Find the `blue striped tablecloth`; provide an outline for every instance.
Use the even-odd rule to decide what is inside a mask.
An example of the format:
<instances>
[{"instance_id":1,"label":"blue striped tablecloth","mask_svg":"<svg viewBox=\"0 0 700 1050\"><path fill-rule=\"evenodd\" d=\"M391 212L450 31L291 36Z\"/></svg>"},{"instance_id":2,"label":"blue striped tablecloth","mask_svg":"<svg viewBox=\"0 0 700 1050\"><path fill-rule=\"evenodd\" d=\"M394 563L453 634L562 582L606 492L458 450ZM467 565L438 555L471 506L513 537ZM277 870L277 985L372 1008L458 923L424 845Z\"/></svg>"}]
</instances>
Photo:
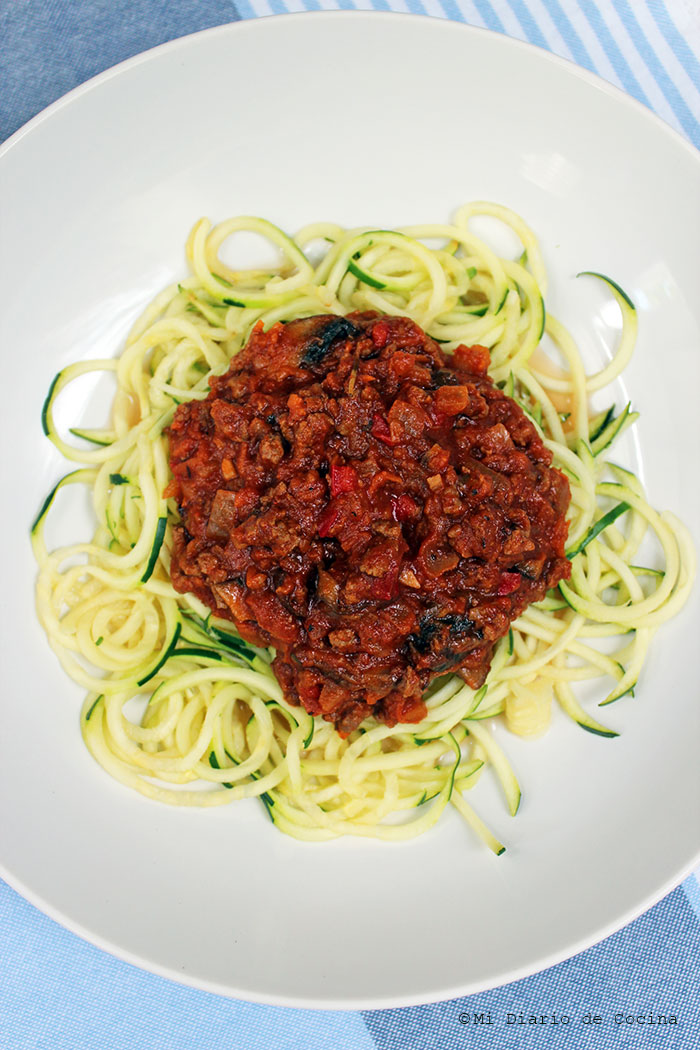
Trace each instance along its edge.
<instances>
[{"instance_id":1,"label":"blue striped tablecloth","mask_svg":"<svg viewBox=\"0 0 700 1050\"><path fill-rule=\"evenodd\" d=\"M232 1001L178 986L116 960L60 928L0 882L0 1050L274 1050L442 1050L458 1046L488 1050L532 1050L544 1046L566 1050L691 1050L700 1048L700 883L693 876L637 921L590 950L536 976L470 998L401 1010L344 1013L291 1010ZM236 0L83 0L0 0L0 136L4 139L44 107L86 79L136 53L200 29L241 19L302 10L359 8L419 13L479 25L546 48L596 73L641 101L700 148L700 0ZM548 1016L547 1024L519 1024L518 1015ZM677 1024L649 1024L648 1014L676 1017Z\"/></svg>"}]
</instances>

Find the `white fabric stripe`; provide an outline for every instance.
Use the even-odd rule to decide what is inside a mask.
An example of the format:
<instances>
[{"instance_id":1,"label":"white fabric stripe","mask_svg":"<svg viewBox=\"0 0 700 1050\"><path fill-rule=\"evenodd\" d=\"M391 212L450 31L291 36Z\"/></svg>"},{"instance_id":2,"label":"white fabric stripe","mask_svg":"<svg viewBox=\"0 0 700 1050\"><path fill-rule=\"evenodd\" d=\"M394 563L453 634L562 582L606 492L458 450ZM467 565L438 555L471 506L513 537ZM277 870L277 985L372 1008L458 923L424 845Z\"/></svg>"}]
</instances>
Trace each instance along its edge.
<instances>
[{"instance_id":1,"label":"white fabric stripe","mask_svg":"<svg viewBox=\"0 0 700 1050\"><path fill-rule=\"evenodd\" d=\"M446 19L446 14L439 0L423 0L423 5L428 15L439 18ZM470 23L478 26L482 23L477 19L476 19Z\"/></svg>"},{"instance_id":2,"label":"white fabric stripe","mask_svg":"<svg viewBox=\"0 0 700 1050\"><path fill-rule=\"evenodd\" d=\"M402 0L391 0L391 6L392 10L399 12L406 13L411 13L411 10L408 4Z\"/></svg>"},{"instance_id":3,"label":"white fabric stripe","mask_svg":"<svg viewBox=\"0 0 700 1050\"><path fill-rule=\"evenodd\" d=\"M467 24L482 28L485 24L474 7L468 1L466 4L458 5ZM450 20L450 16L446 7L438 0L432 0L431 4L426 4L426 12L437 17ZM388 0L391 4L393 0Z\"/></svg>"},{"instance_id":4,"label":"white fabric stripe","mask_svg":"<svg viewBox=\"0 0 700 1050\"><path fill-rule=\"evenodd\" d=\"M697 0L669 0L665 5L670 19L676 26L681 35L685 38L687 44L695 53L696 57L700 57L700 7ZM674 10L669 10L670 5Z\"/></svg>"},{"instance_id":5,"label":"white fabric stripe","mask_svg":"<svg viewBox=\"0 0 700 1050\"><path fill-rule=\"evenodd\" d=\"M560 32L550 13L540 0L527 0L528 9L533 19L537 24L552 52L573 61L573 54Z\"/></svg>"},{"instance_id":6,"label":"white fabric stripe","mask_svg":"<svg viewBox=\"0 0 700 1050\"><path fill-rule=\"evenodd\" d=\"M673 110L649 69L639 53L627 28L615 9L610 5L606 5L605 10L599 8L602 19L606 22L619 49L646 95L650 105L659 116L683 134L682 128ZM638 7L632 0L632 8Z\"/></svg>"},{"instance_id":7,"label":"white fabric stripe","mask_svg":"<svg viewBox=\"0 0 700 1050\"><path fill-rule=\"evenodd\" d=\"M524 29L513 10L507 2L495 0L490 0L493 9L500 19L507 35L520 40L527 41L527 37ZM466 6L463 0L458 0L462 9Z\"/></svg>"},{"instance_id":8,"label":"white fabric stripe","mask_svg":"<svg viewBox=\"0 0 700 1050\"><path fill-rule=\"evenodd\" d=\"M636 2L633 6L636 17L650 44L665 67L671 79L693 114L700 120L700 83L696 84L667 43L646 5ZM695 50L696 56L700 55L700 5L697 6L697 24L693 39L687 34L686 39L690 47Z\"/></svg>"},{"instance_id":9,"label":"white fabric stripe","mask_svg":"<svg viewBox=\"0 0 700 1050\"><path fill-rule=\"evenodd\" d=\"M249 0L250 5L257 16L262 17L272 14L272 10L267 0Z\"/></svg>"},{"instance_id":10,"label":"white fabric stripe","mask_svg":"<svg viewBox=\"0 0 700 1050\"><path fill-rule=\"evenodd\" d=\"M430 5L435 9L436 16L442 19L450 19L448 12L444 5L439 0L435 0L434 4ZM483 24L480 19L470 24L479 26ZM390 4L393 0L389 0Z\"/></svg>"},{"instance_id":11,"label":"white fabric stripe","mask_svg":"<svg viewBox=\"0 0 700 1050\"><path fill-rule=\"evenodd\" d=\"M458 0L458 5L467 23L473 25L483 28L488 28L487 23L474 3L469 0Z\"/></svg>"},{"instance_id":12,"label":"white fabric stripe","mask_svg":"<svg viewBox=\"0 0 700 1050\"><path fill-rule=\"evenodd\" d=\"M561 0L561 6L565 11L572 25L589 54L596 73L615 86L624 89L615 69L605 50L583 12L576 3L572 3L567 0Z\"/></svg>"},{"instance_id":13,"label":"white fabric stripe","mask_svg":"<svg viewBox=\"0 0 700 1050\"><path fill-rule=\"evenodd\" d=\"M530 13L539 26L552 51L562 57L575 61L573 52L562 35L552 15L541 0L527 0Z\"/></svg>"}]
</instances>

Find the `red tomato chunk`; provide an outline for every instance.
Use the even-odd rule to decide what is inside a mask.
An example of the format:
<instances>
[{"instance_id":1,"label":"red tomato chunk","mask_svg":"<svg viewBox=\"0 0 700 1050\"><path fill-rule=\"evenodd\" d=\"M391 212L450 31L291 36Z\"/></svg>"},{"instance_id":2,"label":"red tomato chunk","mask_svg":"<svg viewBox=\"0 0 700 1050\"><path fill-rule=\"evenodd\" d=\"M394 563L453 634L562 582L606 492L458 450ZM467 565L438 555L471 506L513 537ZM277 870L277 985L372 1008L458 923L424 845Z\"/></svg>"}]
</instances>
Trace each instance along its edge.
<instances>
[{"instance_id":1,"label":"red tomato chunk","mask_svg":"<svg viewBox=\"0 0 700 1050\"><path fill-rule=\"evenodd\" d=\"M330 487L331 497L334 498L344 492L350 492L355 490L358 486L358 479L354 468L350 466L341 466L337 464L332 464L330 470Z\"/></svg>"},{"instance_id":2,"label":"red tomato chunk","mask_svg":"<svg viewBox=\"0 0 700 1050\"><path fill-rule=\"evenodd\" d=\"M172 479L167 491L177 499L182 523L176 527L171 572L175 589L196 594L216 615L233 621L244 639L277 650L273 667L288 700L331 722L345 736L371 714L390 725L417 722L426 715L422 694L432 678L453 671L476 689L486 678L494 646L516 617L571 571L564 554L569 487L526 415L487 378L489 355L484 347L461 347L450 357L411 320L365 313L346 317L321 316L275 325L265 333L259 324L225 375L213 378L208 398L179 406L169 432Z\"/></svg>"}]
</instances>

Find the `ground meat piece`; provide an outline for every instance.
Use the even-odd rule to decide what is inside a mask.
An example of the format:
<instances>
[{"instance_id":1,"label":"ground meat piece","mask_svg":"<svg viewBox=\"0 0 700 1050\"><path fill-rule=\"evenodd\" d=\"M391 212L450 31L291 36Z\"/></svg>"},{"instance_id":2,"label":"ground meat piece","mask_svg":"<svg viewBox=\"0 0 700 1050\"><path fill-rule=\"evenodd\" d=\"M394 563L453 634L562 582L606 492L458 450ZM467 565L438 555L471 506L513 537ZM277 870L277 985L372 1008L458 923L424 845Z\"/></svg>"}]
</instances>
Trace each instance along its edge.
<instances>
[{"instance_id":1,"label":"ground meat piece","mask_svg":"<svg viewBox=\"0 0 700 1050\"><path fill-rule=\"evenodd\" d=\"M177 499L182 521L175 529L171 574L176 591L194 593L219 616L233 620L244 639L276 649L274 669L288 700L334 723L343 736L371 714L389 724L418 721L426 714L421 694L434 676L454 671L476 689L487 676L494 645L517 616L571 571L564 554L569 487L529 420L487 377L488 350L462 346L450 357L410 319L363 313L346 317L318 316L262 329L260 323L225 375L213 379L207 400L180 405L169 432L172 479L168 492Z\"/></svg>"}]
</instances>

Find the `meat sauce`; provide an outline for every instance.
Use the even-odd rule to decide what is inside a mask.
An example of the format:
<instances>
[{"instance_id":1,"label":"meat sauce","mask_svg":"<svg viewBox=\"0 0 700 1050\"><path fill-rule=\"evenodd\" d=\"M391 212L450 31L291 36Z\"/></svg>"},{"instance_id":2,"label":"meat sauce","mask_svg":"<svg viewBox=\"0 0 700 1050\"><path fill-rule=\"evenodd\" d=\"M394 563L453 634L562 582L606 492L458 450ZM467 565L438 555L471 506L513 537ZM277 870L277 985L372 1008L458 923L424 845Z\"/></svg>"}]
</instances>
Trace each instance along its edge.
<instances>
[{"instance_id":1,"label":"meat sauce","mask_svg":"<svg viewBox=\"0 0 700 1050\"><path fill-rule=\"evenodd\" d=\"M193 593L218 615L234 622L243 639L275 649L274 670L288 701L328 720L345 736L371 714L388 725L417 722L426 715L422 694L432 678L454 671L475 689L486 679L494 647L516 617L571 571L564 554L570 486L522 410L487 378L489 355L484 347L460 347L449 357L410 319L357 312L346 317L318 316L275 325L265 332L259 323L226 374L212 379L207 399L179 405L169 432L172 479L165 493L178 501L182 523L175 528L171 575L176 591Z\"/></svg>"}]
</instances>

